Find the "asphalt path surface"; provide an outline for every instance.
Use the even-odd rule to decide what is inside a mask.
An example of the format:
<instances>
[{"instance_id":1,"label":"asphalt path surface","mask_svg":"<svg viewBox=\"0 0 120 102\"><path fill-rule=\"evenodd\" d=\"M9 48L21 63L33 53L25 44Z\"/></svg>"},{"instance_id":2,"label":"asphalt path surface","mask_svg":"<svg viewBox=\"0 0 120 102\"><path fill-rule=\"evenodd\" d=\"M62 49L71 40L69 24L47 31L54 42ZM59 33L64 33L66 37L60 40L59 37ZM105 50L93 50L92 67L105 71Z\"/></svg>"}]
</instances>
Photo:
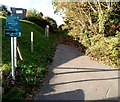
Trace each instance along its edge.
<instances>
[{"instance_id":1,"label":"asphalt path surface","mask_svg":"<svg viewBox=\"0 0 120 102\"><path fill-rule=\"evenodd\" d=\"M75 48L67 45L65 45L60 44L57 48L52 65L49 68L49 72L46 78L45 82L43 86L34 99L35 100L86 100L116 100L120 99L120 93L119 95L120 88L118 87L120 78L119 75L119 69L112 68L108 66L101 64L100 65L97 61L89 60L91 59L87 56L86 56L81 52Z\"/></svg>"}]
</instances>

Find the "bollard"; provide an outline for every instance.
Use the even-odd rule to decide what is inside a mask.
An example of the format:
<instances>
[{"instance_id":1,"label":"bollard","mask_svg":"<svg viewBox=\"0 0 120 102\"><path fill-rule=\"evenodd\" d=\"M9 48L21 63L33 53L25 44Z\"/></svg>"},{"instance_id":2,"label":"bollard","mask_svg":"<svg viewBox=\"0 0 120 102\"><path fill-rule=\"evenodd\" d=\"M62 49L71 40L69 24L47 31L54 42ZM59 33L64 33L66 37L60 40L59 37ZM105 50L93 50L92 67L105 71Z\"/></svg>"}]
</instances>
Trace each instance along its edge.
<instances>
[{"instance_id":1,"label":"bollard","mask_svg":"<svg viewBox=\"0 0 120 102\"><path fill-rule=\"evenodd\" d=\"M31 32L31 52L33 52L33 32Z\"/></svg>"}]
</instances>

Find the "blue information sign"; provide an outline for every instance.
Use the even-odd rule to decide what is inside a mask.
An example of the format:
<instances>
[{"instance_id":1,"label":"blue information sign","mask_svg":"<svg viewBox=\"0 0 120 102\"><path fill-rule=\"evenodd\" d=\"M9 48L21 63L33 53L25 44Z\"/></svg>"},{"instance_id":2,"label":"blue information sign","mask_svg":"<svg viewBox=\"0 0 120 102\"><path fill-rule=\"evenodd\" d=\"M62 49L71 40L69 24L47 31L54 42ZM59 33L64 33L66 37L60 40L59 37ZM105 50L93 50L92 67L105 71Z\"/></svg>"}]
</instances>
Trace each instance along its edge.
<instances>
[{"instance_id":1,"label":"blue information sign","mask_svg":"<svg viewBox=\"0 0 120 102\"><path fill-rule=\"evenodd\" d=\"M6 22L5 31L5 35L11 37L21 37L21 29L20 25L19 16L15 15L7 15L6 18Z\"/></svg>"},{"instance_id":2,"label":"blue information sign","mask_svg":"<svg viewBox=\"0 0 120 102\"><path fill-rule=\"evenodd\" d=\"M5 31L10 31L21 32L21 28L18 26L5 26Z\"/></svg>"},{"instance_id":3,"label":"blue information sign","mask_svg":"<svg viewBox=\"0 0 120 102\"><path fill-rule=\"evenodd\" d=\"M11 37L21 37L21 32L5 32L6 34L6 36Z\"/></svg>"}]
</instances>

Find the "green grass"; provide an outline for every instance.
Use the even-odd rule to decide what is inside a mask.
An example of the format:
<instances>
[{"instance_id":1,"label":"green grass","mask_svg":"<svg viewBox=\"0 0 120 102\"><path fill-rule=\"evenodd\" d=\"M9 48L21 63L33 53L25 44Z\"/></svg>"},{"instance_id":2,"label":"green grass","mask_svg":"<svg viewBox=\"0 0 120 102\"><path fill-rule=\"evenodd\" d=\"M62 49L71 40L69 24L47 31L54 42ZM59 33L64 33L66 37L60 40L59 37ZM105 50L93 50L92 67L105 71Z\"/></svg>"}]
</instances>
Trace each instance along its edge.
<instances>
[{"instance_id":1,"label":"green grass","mask_svg":"<svg viewBox=\"0 0 120 102\"><path fill-rule=\"evenodd\" d=\"M18 43L23 59L23 61L20 60L19 55L18 58L18 66L16 69L16 82L14 83L12 82L11 77L11 63L10 44L10 37L5 37L4 33L4 29L6 18L2 17L1 16L0 18L2 18L2 32L2 60L3 62L1 70L3 71L3 86L4 90L3 99L16 100L24 99L22 98L25 97L30 94L34 94L34 92L33 91L39 88L45 73L47 71L46 66L51 62L56 48L58 36L57 34L50 34L49 38L45 38L44 35L44 29L41 27L31 22L25 20L21 20L20 22L22 29L22 37L21 37L17 39ZM30 50L30 34L32 30L34 33L34 51L33 54Z\"/></svg>"}]
</instances>

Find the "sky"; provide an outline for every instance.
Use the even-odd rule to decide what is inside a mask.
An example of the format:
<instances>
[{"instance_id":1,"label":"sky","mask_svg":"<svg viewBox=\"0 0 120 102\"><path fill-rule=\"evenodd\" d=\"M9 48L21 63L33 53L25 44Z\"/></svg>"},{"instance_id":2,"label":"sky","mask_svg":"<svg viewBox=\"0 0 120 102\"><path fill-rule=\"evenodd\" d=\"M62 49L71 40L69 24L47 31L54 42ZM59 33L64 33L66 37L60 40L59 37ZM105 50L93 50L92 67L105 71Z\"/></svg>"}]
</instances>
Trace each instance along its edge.
<instances>
[{"instance_id":1,"label":"sky","mask_svg":"<svg viewBox=\"0 0 120 102\"><path fill-rule=\"evenodd\" d=\"M62 17L59 15L54 14L54 8L53 10L52 0L0 0L0 4L2 4L8 6L8 8L11 7L23 8L28 9L33 9L33 8L40 12L42 12L44 16L48 16L54 19L55 21L56 19L57 24L60 25L64 23Z\"/></svg>"}]
</instances>

